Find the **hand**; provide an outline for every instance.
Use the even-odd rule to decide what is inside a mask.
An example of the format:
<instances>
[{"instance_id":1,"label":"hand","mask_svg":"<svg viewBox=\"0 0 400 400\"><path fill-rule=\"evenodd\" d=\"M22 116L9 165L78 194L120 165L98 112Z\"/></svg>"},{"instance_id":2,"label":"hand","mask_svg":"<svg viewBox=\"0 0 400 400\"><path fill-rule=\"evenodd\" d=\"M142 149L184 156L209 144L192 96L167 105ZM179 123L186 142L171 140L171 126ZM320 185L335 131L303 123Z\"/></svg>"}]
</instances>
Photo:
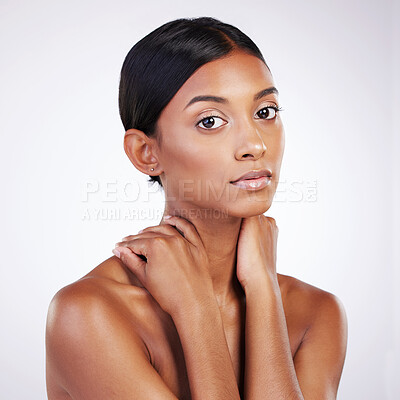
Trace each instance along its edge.
<instances>
[{"instance_id":1,"label":"hand","mask_svg":"<svg viewBox=\"0 0 400 400\"><path fill-rule=\"evenodd\" d=\"M146 228L136 235L128 236L118 243L113 251L121 260L137 277L163 309L173 317L176 313L185 312L193 307L208 301L214 296L212 281L208 271L208 258L201 239L194 225L185 219L177 216L173 216L168 219L162 221L160 225Z\"/></svg>"},{"instance_id":2,"label":"hand","mask_svg":"<svg viewBox=\"0 0 400 400\"><path fill-rule=\"evenodd\" d=\"M263 214L243 219L240 227L237 251L237 277L244 290L250 284L256 284L261 281L266 277L276 279L277 238L279 231L274 218L265 216Z\"/></svg>"}]
</instances>

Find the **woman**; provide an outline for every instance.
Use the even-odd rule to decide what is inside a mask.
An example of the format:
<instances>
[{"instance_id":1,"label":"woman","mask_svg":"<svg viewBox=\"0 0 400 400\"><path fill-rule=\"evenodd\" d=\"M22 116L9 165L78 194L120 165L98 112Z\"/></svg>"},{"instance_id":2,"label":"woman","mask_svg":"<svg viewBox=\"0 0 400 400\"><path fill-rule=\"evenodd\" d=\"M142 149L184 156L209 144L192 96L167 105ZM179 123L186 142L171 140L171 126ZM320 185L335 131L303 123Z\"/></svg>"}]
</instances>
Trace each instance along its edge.
<instances>
[{"instance_id":1,"label":"woman","mask_svg":"<svg viewBox=\"0 0 400 400\"><path fill-rule=\"evenodd\" d=\"M276 252L278 229L274 219L263 215L271 205L278 181L284 148L284 131L281 119L278 95L270 70L256 45L238 29L215 19L204 18L180 19L166 23L139 41L127 55L121 73L119 105L125 131L124 148L133 165L163 187L166 197L164 216L159 224L122 239L113 251L115 255L102 263L83 278L58 292L50 305L46 334L47 356L47 383L49 399L144 399L247 399L335 399L344 363L347 343L347 323L343 305L335 295L291 277L276 272Z\"/></svg>"}]
</instances>

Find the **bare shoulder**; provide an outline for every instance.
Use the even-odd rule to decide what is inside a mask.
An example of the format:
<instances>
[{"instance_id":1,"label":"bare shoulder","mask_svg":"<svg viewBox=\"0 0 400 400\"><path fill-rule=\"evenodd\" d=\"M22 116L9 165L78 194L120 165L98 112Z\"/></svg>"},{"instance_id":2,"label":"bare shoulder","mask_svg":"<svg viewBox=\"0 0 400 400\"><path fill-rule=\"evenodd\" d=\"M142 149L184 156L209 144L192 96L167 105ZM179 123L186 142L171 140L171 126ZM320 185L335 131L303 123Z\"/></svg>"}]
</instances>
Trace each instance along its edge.
<instances>
[{"instance_id":1,"label":"bare shoulder","mask_svg":"<svg viewBox=\"0 0 400 400\"><path fill-rule=\"evenodd\" d=\"M126 268L117 257L111 257L100 264L86 275L80 279L64 287L55 294L49 306L47 322L47 336L54 337L58 335L74 334L74 328L81 333L89 329L94 324L102 328L103 332L118 324L131 323L136 313L140 315L145 307L151 306L152 298L148 292L132 274L128 272Z\"/></svg>"},{"instance_id":2,"label":"bare shoulder","mask_svg":"<svg viewBox=\"0 0 400 400\"><path fill-rule=\"evenodd\" d=\"M66 318L70 321L74 321L74 317L84 317L84 314L95 316L99 313L110 311L116 308L119 310L119 314L123 315L124 307L127 306L131 311L138 307L142 306L144 302L149 301L151 297L147 291L133 275L127 271L126 267L119 261L117 257L111 257L100 264L86 275L80 279L66 286L57 292L53 298L50 304L47 324L49 329L53 328L55 320ZM117 318L116 314L109 314L108 318Z\"/></svg>"},{"instance_id":3,"label":"bare shoulder","mask_svg":"<svg viewBox=\"0 0 400 400\"><path fill-rule=\"evenodd\" d=\"M309 324L313 323L318 316L322 313L336 314L331 316L342 319L346 317L344 305L338 296L330 292L317 287L292 276L280 274L277 274L283 300L289 307L296 309L296 313L301 313L304 318L306 318Z\"/></svg>"},{"instance_id":4,"label":"bare shoulder","mask_svg":"<svg viewBox=\"0 0 400 400\"><path fill-rule=\"evenodd\" d=\"M50 303L46 327L46 377L49 399L73 398L78 399L122 399L137 394L137 380L144 379L154 383L153 392L171 395L151 365L151 356L143 336L143 325L154 308L154 300L150 295L127 271L116 257L111 257L82 278L58 291Z\"/></svg>"},{"instance_id":5,"label":"bare shoulder","mask_svg":"<svg viewBox=\"0 0 400 400\"><path fill-rule=\"evenodd\" d=\"M66 340L73 340L76 346L90 347L96 334L100 333L105 337L113 333L115 327L123 331L128 325L133 337L136 325L132 323L135 312L140 316L141 310L150 299L148 292L143 288L131 284L132 279L116 257L112 257L99 265L82 278L66 286L58 291L53 298L49 306L46 327L46 350L47 362L49 366L56 366L61 354L69 347L64 345ZM145 345L136 334L136 342L146 351Z\"/></svg>"},{"instance_id":6,"label":"bare shoulder","mask_svg":"<svg viewBox=\"0 0 400 400\"><path fill-rule=\"evenodd\" d=\"M295 354L294 363L296 373L304 398L313 398L336 399L337 392L344 364L346 354L348 333L346 312L342 301L334 294L293 277L282 275L278 279L280 284L285 311L303 327L302 340Z\"/></svg>"}]
</instances>

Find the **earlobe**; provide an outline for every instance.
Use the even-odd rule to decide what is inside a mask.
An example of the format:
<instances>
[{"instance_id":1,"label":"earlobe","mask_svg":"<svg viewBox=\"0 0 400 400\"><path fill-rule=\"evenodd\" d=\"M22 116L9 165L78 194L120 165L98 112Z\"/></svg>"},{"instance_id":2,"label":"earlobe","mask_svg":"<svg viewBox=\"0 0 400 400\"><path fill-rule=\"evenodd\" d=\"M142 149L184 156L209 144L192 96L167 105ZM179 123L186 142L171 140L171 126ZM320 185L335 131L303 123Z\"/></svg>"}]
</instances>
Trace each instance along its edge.
<instances>
[{"instance_id":1,"label":"earlobe","mask_svg":"<svg viewBox=\"0 0 400 400\"><path fill-rule=\"evenodd\" d=\"M132 128L126 131L124 139L124 148L125 152L132 163L137 169L145 174L150 175L148 174L154 175L154 171L157 166L158 162L153 150L153 143L152 139L148 137L145 133L137 129Z\"/></svg>"}]
</instances>

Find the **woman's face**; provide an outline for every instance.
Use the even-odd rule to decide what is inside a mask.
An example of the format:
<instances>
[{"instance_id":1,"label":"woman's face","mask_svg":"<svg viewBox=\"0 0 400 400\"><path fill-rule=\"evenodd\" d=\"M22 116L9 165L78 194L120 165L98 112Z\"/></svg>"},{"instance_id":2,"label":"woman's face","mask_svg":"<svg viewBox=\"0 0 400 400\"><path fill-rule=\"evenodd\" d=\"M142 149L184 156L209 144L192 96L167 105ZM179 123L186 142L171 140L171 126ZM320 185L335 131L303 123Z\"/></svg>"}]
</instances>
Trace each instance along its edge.
<instances>
[{"instance_id":1,"label":"woman's face","mask_svg":"<svg viewBox=\"0 0 400 400\"><path fill-rule=\"evenodd\" d=\"M163 111L158 121L158 128L161 133L162 143L157 152L159 165L163 171L161 177L168 205L183 210L219 210L231 216L244 217L261 214L269 209L278 183L284 148L284 130L280 116L272 107L279 107L277 93L271 90L260 96L261 91L274 87L273 79L266 65L258 58L240 51L234 51L228 57L209 62L198 69L183 85ZM232 183L248 171L268 169L273 173L268 184L260 188L252 187L246 189ZM218 101L215 99L191 100L198 96L210 96L222 98Z\"/></svg>"}]
</instances>

